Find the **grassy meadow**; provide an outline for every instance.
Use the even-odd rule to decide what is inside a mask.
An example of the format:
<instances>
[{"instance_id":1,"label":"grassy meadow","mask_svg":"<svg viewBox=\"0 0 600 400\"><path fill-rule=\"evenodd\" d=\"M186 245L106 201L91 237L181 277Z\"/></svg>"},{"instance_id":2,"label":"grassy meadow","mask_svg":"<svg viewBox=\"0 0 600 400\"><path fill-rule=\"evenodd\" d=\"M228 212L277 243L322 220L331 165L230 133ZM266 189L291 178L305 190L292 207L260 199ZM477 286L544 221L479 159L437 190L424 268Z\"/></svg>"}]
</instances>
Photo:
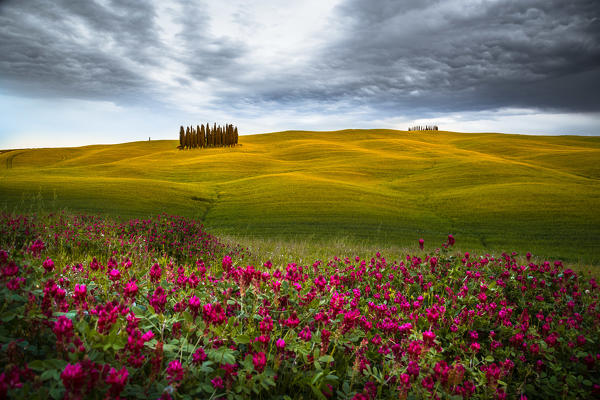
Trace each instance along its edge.
<instances>
[{"instance_id":1,"label":"grassy meadow","mask_svg":"<svg viewBox=\"0 0 600 400\"><path fill-rule=\"evenodd\" d=\"M201 219L209 232L246 244L259 246L264 240L276 252L291 240L300 251L313 243L324 243L396 249L414 248L421 236L430 248L441 244L450 232L457 238L457 247L472 250L532 252L536 256L561 259L582 265L600 265L600 137L557 137L512 135L487 133L413 132L385 130L346 130L331 132L283 132L239 137L241 147L177 151L177 141L150 141L71 148L14 150L0 153L0 205L5 211L68 210L131 217L143 217L163 212Z\"/></svg>"}]
</instances>

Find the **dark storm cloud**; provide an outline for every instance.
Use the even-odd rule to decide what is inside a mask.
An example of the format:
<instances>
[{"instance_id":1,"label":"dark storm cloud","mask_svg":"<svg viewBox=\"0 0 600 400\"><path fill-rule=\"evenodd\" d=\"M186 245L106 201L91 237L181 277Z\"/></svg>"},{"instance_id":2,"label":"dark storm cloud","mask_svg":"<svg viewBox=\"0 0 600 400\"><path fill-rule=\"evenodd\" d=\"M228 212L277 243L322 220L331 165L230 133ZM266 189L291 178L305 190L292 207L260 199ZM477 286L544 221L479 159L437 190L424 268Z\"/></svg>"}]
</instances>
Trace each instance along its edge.
<instances>
[{"instance_id":1,"label":"dark storm cloud","mask_svg":"<svg viewBox=\"0 0 600 400\"><path fill-rule=\"evenodd\" d=\"M184 63L191 78L203 81L210 78L216 78L226 80L231 75L239 72L240 65L237 60L242 59L246 52L244 43L227 38L211 36L204 27L209 22L209 18L199 6L190 2L184 2L180 11L174 19L177 24L186 28L176 35L176 40L182 45L182 50L179 54L180 60Z\"/></svg>"},{"instance_id":2,"label":"dark storm cloud","mask_svg":"<svg viewBox=\"0 0 600 400\"><path fill-rule=\"evenodd\" d=\"M180 102L205 94L192 91L202 83L213 106L225 109L292 108L318 113L327 105L343 111L359 106L369 107L383 116L412 112L420 114L493 109L508 107L541 108L571 111L600 111L600 3L596 0L507 0L503 1L369 0L345 0L336 7L328 25L320 34L321 40L304 62L288 65L284 55L263 60L255 54L247 37L221 37L208 28L221 24L203 3L99 0L71 1L14 0L0 3L0 88L19 95L100 99L133 104L143 101ZM252 28L254 22L238 12L233 24ZM183 100L169 98L172 93L185 95Z\"/></svg>"},{"instance_id":3,"label":"dark storm cloud","mask_svg":"<svg viewBox=\"0 0 600 400\"><path fill-rule=\"evenodd\" d=\"M16 0L0 3L0 85L11 92L33 96L66 97L90 99L104 99L119 102L133 103L151 99L160 100L161 95L155 77L150 77L148 71L153 69L160 76L163 65L171 61L181 63L184 76L173 79L183 86L191 82L185 74L188 67L192 79L203 79L225 73L223 66L243 52L239 45L207 38L203 24L209 20L208 16L199 11L199 7L189 7L187 2L182 2L183 12L167 7L165 13L172 12L179 25L187 27L181 34L166 31L166 37L160 37L160 32L166 29L159 25L156 4L146 1L53 1ZM171 36L182 41L181 46L172 46Z\"/></svg>"},{"instance_id":4,"label":"dark storm cloud","mask_svg":"<svg viewBox=\"0 0 600 400\"><path fill-rule=\"evenodd\" d=\"M413 109L440 111L475 110L504 107L529 107L559 109L571 111L600 111L600 3L595 0L554 1L538 0L463 2L434 1L350 0L338 6L336 26L345 26L343 38L328 45L318 58L311 73L297 75L297 79L302 81L296 93L278 85L262 93L270 101L293 101L294 97L318 100L343 99L356 104L370 104L387 111L405 107Z\"/></svg>"},{"instance_id":5,"label":"dark storm cloud","mask_svg":"<svg viewBox=\"0 0 600 400\"><path fill-rule=\"evenodd\" d=\"M127 2L128 6L117 2L109 7L105 7L92 1L26 1L7 1L0 5L0 79L3 87L35 96L60 96L80 98L112 98L133 95L144 86L144 79L124 65L123 60L131 58L151 64L150 52L154 49L156 41L152 28L153 10L143 2Z\"/></svg>"}]
</instances>

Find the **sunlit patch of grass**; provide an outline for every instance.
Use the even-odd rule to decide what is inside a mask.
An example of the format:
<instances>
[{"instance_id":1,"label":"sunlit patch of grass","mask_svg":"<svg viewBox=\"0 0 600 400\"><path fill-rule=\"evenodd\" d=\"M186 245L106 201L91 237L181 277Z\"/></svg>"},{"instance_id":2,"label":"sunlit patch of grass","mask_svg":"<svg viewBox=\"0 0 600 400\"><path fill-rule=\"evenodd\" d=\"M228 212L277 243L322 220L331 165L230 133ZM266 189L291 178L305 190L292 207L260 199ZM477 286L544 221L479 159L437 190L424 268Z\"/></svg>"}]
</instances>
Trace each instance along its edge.
<instances>
[{"instance_id":1,"label":"sunlit patch of grass","mask_svg":"<svg viewBox=\"0 0 600 400\"><path fill-rule=\"evenodd\" d=\"M175 141L136 142L113 145L73 148L22 150L0 153L0 194L0 206L8 210L27 208L25 198L41 194L46 208L67 209L135 217L152 215L163 212L202 219L208 229L228 235L277 240L345 241L372 243L382 247L409 246L417 235L429 242L441 242L447 233L453 233L466 248L481 250L501 249L533 252L542 256L567 259L575 263L600 263L600 165L600 139L593 137L552 137L442 132L423 133L385 130L347 130L332 132L284 132L240 137L241 146L233 148L177 151Z\"/></svg>"}]
</instances>

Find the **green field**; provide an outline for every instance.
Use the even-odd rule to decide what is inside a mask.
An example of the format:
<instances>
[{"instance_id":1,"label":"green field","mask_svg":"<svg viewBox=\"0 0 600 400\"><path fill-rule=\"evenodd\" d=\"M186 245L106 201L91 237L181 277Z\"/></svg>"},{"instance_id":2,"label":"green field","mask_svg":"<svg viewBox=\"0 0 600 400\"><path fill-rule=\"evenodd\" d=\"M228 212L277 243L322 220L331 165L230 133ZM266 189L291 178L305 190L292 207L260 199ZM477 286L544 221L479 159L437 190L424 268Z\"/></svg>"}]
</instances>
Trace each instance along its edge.
<instances>
[{"instance_id":1,"label":"green field","mask_svg":"<svg viewBox=\"0 0 600 400\"><path fill-rule=\"evenodd\" d=\"M563 259L574 263L600 265L600 137L507 135L490 133L412 132L385 130L346 130L333 132L284 132L240 137L241 147L177 151L177 141L159 141L51 149L14 150L0 153L0 206L9 211L66 209L131 217L141 217L164 212L202 219L210 232L240 239L285 241L289 239L313 242L341 240L380 246L414 247L418 238L423 237L429 246L438 246L450 232L454 234L460 247L475 250L531 252L539 256Z\"/></svg>"}]
</instances>

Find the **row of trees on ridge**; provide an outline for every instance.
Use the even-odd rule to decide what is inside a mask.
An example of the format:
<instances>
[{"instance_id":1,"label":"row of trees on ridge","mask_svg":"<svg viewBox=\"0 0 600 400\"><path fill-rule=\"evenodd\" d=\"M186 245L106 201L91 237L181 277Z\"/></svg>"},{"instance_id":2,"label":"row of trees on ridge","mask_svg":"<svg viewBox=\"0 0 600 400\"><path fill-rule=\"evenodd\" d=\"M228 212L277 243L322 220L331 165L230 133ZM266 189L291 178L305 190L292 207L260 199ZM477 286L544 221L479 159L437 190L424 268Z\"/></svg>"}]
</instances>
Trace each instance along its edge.
<instances>
[{"instance_id":1,"label":"row of trees on ridge","mask_svg":"<svg viewBox=\"0 0 600 400\"><path fill-rule=\"evenodd\" d=\"M224 126L216 126L216 122L212 128L208 123L205 125L197 125L196 128L189 126L184 129L184 127L180 126L179 140L180 142L179 149L203 148L214 147L226 147L238 145L238 128L232 124L228 124Z\"/></svg>"},{"instance_id":2,"label":"row of trees on ridge","mask_svg":"<svg viewBox=\"0 0 600 400\"><path fill-rule=\"evenodd\" d=\"M438 126L436 125L428 125L420 126L422 125L418 125L416 126L412 126L408 128L408 131L436 131L438 130Z\"/></svg>"}]
</instances>

